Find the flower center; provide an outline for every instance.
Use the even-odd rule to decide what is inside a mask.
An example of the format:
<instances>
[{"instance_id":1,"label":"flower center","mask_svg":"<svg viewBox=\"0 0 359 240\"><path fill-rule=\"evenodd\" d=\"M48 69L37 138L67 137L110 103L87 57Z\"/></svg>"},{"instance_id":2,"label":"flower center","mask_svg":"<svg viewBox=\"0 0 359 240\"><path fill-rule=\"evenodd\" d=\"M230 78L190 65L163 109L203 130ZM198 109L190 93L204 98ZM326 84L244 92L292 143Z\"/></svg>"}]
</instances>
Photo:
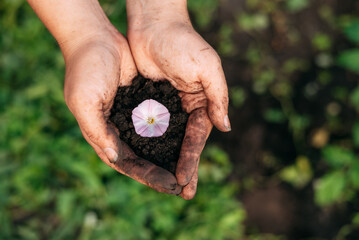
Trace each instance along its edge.
<instances>
[{"instance_id":1,"label":"flower center","mask_svg":"<svg viewBox=\"0 0 359 240\"><path fill-rule=\"evenodd\" d=\"M147 120L148 125L149 124L153 124L155 121L156 120L152 117L148 117Z\"/></svg>"}]
</instances>

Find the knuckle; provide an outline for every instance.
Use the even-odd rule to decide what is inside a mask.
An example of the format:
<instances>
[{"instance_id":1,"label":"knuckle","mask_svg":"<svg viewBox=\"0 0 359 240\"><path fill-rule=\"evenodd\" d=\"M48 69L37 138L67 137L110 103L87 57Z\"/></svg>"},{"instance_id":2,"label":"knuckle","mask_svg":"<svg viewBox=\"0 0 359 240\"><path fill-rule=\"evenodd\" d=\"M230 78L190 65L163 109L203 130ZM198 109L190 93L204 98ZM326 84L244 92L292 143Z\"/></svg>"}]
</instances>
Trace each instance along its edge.
<instances>
[{"instance_id":1,"label":"knuckle","mask_svg":"<svg viewBox=\"0 0 359 240\"><path fill-rule=\"evenodd\" d=\"M73 103L73 98L66 90L64 93L65 102L68 107L71 107Z\"/></svg>"},{"instance_id":2,"label":"knuckle","mask_svg":"<svg viewBox=\"0 0 359 240\"><path fill-rule=\"evenodd\" d=\"M206 55L204 57L205 61L204 63L208 65L215 66L221 66L222 64L221 59L217 52L212 48L208 51L207 51Z\"/></svg>"},{"instance_id":3,"label":"knuckle","mask_svg":"<svg viewBox=\"0 0 359 240\"><path fill-rule=\"evenodd\" d=\"M102 104L101 103L98 99L100 98L96 95L92 94L92 95L87 94L82 90L78 90L74 88L73 89L65 91L64 92L64 97L66 105L67 105L72 112L79 108L83 109L82 110L86 109L91 106L92 107L96 107Z\"/></svg>"},{"instance_id":4,"label":"knuckle","mask_svg":"<svg viewBox=\"0 0 359 240\"><path fill-rule=\"evenodd\" d=\"M222 63L221 59L217 52L213 50L212 59L212 60L215 65L220 65L221 67Z\"/></svg>"},{"instance_id":5,"label":"knuckle","mask_svg":"<svg viewBox=\"0 0 359 240\"><path fill-rule=\"evenodd\" d=\"M94 133L91 131L85 131L87 136L93 143L97 143L99 140L98 136Z\"/></svg>"},{"instance_id":6,"label":"knuckle","mask_svg":"<svg viewBox=\"0 0 359 240\"><path fill-rule=\"evenodd\" d=\"M82 97L77 94L68 94L66 95L65 93L65 101L67 105L72 112L76 110L77 106L83 105L81 104L82 98Z\"/></svg>"},{"instance_id":7,"label":"knuckle","mask_svg":"<svg viewBox=\"0 0 359 240\"><path fill-rule=\"evenodd\" d=\"M64 97L66 105L71 109L74 104L75 100L73 96L73 94L72 96L69 92L68 94L68 91L64 91Z\"/></svg>"},{"instance_id":8,"label":"knuckle","mask_svg":"<svg viewBox=\"0 0 359 240\"><path fill-rule=\"evenodd\" d=\"M65 86L64 91L64 99L67 106L71 109L75 108L76 104L77 106L79 102L82 98L79 93L74 87L70 86Z\"/></svg>"},{"instance_id":9,"label":"knuckle","mask_svg":"<svg viewBox=\"0 0 359 240\"><path fill-rule=\"evenodd\" d=\"M182 186L186 186L191 180L192 176L188 176L190 175L186 172L186 173L183 171L177 171L176 174L176 176L178 184Z\"/></svg>"}]
</instances>

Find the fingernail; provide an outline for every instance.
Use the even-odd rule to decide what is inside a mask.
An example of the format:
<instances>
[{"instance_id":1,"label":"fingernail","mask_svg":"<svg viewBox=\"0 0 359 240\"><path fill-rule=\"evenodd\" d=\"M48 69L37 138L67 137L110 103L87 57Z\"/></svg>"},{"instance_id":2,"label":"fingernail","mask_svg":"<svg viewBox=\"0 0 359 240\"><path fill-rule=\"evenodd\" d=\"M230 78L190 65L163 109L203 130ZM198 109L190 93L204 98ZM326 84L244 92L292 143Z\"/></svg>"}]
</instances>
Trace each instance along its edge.
<instances>
[{"instance_id":1,"label":"fingernail","mask_svg":"<svg viewBox=\"0 0 359 240\"><path fill-rule=\"evenodd\" d=\"M174 193L176 196L180 195L180 194L182 191L182 186L178 185L177 184L175 191L174 189Z\"/></svg>"},{"instance_id":2,"label":"fingernail","mask_svg":"<svg viewBox=\"0 0 359 240\"><path fill-rule=\"evenodd\" d=\"M231 131L231 126L228 115L226 115L224 119L224 124L225 128L229 131Z\"/></svg>"},{"instance_id":3,"label":"fingernail","mask_svg":"<svg viewBox=\"0 0 359 240\"><path fill-rule=\"evenodd\" d=\"M111 163L115 163L118 159L118 154L111 148L106 148L103 150L106 155L110 161Z\"/></svg>"}]
</instances>

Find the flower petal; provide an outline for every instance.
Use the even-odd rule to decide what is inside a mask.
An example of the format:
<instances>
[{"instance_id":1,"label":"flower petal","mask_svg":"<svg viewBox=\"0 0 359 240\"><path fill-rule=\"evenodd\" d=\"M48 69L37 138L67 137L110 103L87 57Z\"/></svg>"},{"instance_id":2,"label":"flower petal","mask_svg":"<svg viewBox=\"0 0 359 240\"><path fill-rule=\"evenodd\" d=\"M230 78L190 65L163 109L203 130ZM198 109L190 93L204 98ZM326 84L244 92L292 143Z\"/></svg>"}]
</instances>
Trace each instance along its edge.
<instances>
[{"instance_id":1,"label":"flower petal","mask_svg":"<svg viewBox=\"0 0 359 240\"><path fill-rule=\"evenodd\" d=\"M169 125L170 114L165 106L153 99L149 99L144 101L135 108L132 112L132 119L136 133L143 137L158 137L163 135L166 131ZM148 123L148 118L154 118L154 123Z\"/></svg>"},{"instance_id":2,"label":"flower petal","mask_svg":"<svg viewBox=\"0 0 359 240\"><path fill-rule=\"evenodd\" d=\"M146 134L145 132L147 131L148 125L145 121L140 121L135 123L134 121L135 130L137 134L143 136L141 135Z\"/></svg>"},{"instance_id":3,"label":"flower petal","mask_svg":"<svg viewBox=\"0 0 359 240\"><path fill-rule=\"evenodd\" d=\"M149 114L144 113L144 107L142 106L140 106L141 104L139 106L134 109L133 108L132 115L132 120L135 117L139 119L146 120L147 118L145 117Z\"/></svg>"},{"instance_id":4,"label":"flower petal","mask_svg":"<svg viewBox=\"0 0 359 240\"><path fill-rule=\"evenodd\" d=\"M156 128L159 129L160 129L161 135L162 136L166 131L169 125L169 123L167 122L157 122L156 124Z\"/></svg>"}]
</instances>

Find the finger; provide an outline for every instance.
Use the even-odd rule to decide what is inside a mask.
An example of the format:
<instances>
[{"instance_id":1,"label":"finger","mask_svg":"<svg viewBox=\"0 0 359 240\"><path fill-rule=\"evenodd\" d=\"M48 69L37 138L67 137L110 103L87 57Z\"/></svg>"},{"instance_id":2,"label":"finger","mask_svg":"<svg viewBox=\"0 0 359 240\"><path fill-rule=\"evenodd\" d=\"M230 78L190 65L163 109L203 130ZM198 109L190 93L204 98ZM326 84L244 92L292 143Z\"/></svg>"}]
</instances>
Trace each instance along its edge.
<instances>
[{"instance_id":1,"label":"finger","mask_svg":"<svg viewBox=\"0 0 359 240\"><path fill-rule=\"evenodd\" d=\"M187 123L185 136L183 140L182 146L176 170L176 174L177 180L179 185L183 186L187 185L190 181L195 172L198 161L207 139L210 133L212 128L212 124L204 107L193 111L190 115Z\"/></svg>"},{"instance_id":2,"label":"finger","mask_svg":"<svg viewBox=\"0 0 359 240\"><path fill-rule=\"evenodd\" d=\"M124 153L123 158L119 159L116 163L111 163L110 166L119 172L128 176L139 182L148 186L159 192L170 194L177 195L182 191L182 187L177 184L177 181L174 175L168 171L154 164L135 155L131 149L125 143L121 141L122 148Z\"/></svg>"},{"instance_id":3,"label":"finger","mask_svg":"<svg viewBox=\"0 0 359 240\"><path fill-rule=\"evenodd\" d=\"M123 159L119 159L116 163L112 163L107 157L100 147L93 143L85 133L83 133L84 137L93 148L102 161L117 171L141 183L150 187L159 192L167 193L168 194L177 195L181 192L182 188L177 183L176 179L173 174L157 166L152 163L145 160L139 158L130 150L128 146L120 141L124 150Z\"/></svg>"},{"instance_id":4,"label":"finger","mask_svg":"<svg viewBox=\"0 0 359 240\"><path fill-rule=\"evenodd\" d=\"M214 60L208 60L211 61L207 67L205 72L200 77L205 94L208 100L208 115L212 122L220 131L227 132L231 130L230 122L228 116L228 90L226 82L224 73L222 67L220 63L220 59L214 58L213 57L209 59L216 59Z\"/></svg>"},{"instance_id":5,"label":"finger","mask_svg":"<svg viewBox=\"0 0 359 240\"><path fill-rule=\"evenodd\" d=\"M75 117L76 118L83 133L91 142L100 148L111 162L116 162L122 154L122 150L118 136L113 128L109 125L108 125L103 112L103 107L98 107L102 105L95 102L87 103L82 104L78 104L82 107L73 112Z\"/></svg>"},{"instance_id":6,"label":"finger","mask_svg":"<svg viewBox=\"0 0 359 240\"><path fill-rule=\"evenodd\" d=\"M91 146L95 151L98 156L99 156L101 160L107 164L110 162L108 158L104 152L103 153L102 149L92 142L88 136L86 134L81 128L80 126L80 129L82 133L82 134L85 139Z\"/></svg>"},{"instance_id":7,"label":"finger","mask_svg":"<svg viewBox=\"0 0 359 240\"><path fill-rule=\"evenodd\" d=\"M194 174L192 177L191 181L184 187L183 188L181 193L180 194L180 195L183 199L188 200L193 199L195 195L197 190L198 176L198 166L199 164L197 164ZM198 163L199 163L199 158L197 162Z\"/></svg>"},{"instance_id":8,"label":"finger","mask_svg":"<svg viewBox=\"0 0 359 240\"><path fill-rule=\"evenodd\" d=\"M200 91L202 92L191 94L192 93L188 93L180 92L179 95L181 99L182 105L182 109L188 113L190 113L196 109L202 108L207 108L207 98L203 91Z\"/></svg>"},{"instance_id":9,"label":"finger","mask_svg":"<svg viewBox=\"0 0 359 240\"><path fill-rule=\"evenodd\" d=\"M120 86L130 86L132 83L132 81L138 74L137 68L131 52L130 48L126 39L120 39L124 40L120 43L120 45L123 50L121 53L121 63L120 82Z\"/></svg>"}]
</instances>

